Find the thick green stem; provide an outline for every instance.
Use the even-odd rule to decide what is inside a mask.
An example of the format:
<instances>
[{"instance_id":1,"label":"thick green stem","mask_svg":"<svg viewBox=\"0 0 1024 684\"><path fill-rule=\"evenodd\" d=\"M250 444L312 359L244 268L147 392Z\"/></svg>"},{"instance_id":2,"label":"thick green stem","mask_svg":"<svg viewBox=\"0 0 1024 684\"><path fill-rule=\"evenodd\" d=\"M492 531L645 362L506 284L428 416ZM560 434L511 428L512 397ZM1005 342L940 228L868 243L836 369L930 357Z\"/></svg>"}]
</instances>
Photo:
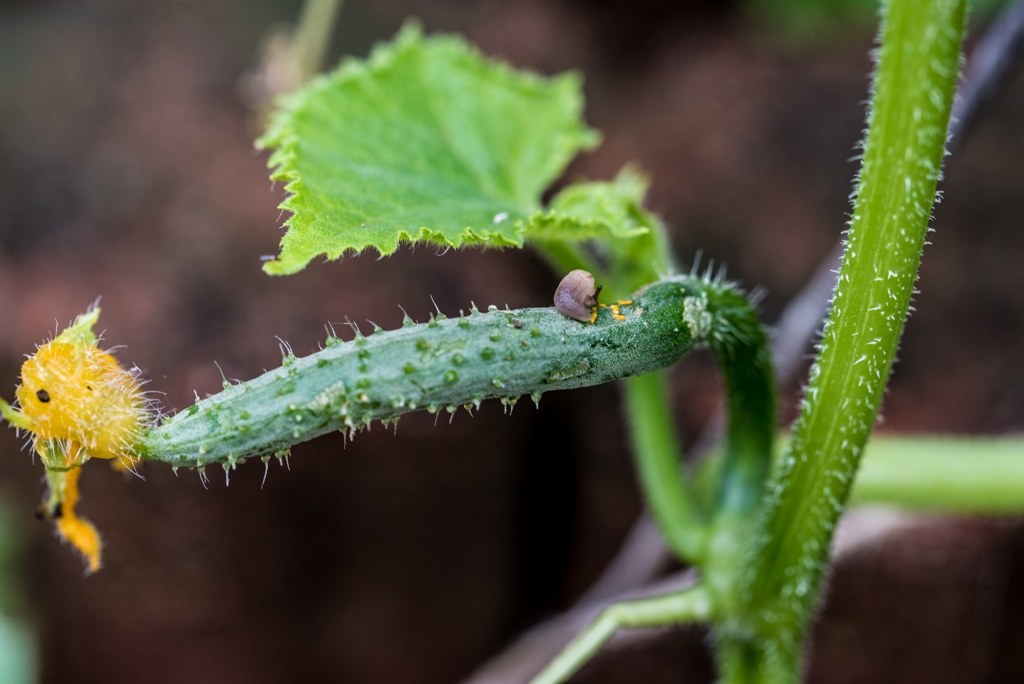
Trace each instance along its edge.
<instances>
[{"instance_id":1,"label":"thick green stem","mask_svg":"<svg viewBox=\"0 0 1024 684\"><path fill-rule=\"evenodd\" d=\"M875 436L867 444L850 499L850 504L884 504L932 512L996 514L1024 514L1024 440L1018 437Z\"/></svg>"},{"instance_id":2,"label":"thick green stem","mask_svg":"<svg viewBox=\"0 0 1024 684\"><path fill-rule=\"evenodd\" d=\"M895 356L913 290L934 198L957 75L965 9L965 0L893 0L887 4L869 128L848 241L835 298L792 441L770 480L763 512L751 538L752 553L740 587L743 612L721 630L726 681L751 681L740 674L748 670L729 661L744 650L753 653L743 661L756 663L756 681L794 681L798 678L802 645L809 620L816 607L832 534L853 480L862 450L874 423Z\"/></svg>"}]
</instances>

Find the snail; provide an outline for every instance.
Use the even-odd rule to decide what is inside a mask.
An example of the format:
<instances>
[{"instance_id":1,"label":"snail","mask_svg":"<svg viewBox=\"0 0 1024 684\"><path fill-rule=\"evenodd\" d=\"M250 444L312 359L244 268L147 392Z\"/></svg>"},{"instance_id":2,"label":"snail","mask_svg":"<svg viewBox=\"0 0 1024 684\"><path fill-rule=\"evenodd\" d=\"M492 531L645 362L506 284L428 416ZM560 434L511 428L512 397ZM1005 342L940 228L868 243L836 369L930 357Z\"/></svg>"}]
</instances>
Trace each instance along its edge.
<instances>
[{"instance_id":1,"label":"snail","mask_svg":"<svg viewBox=\"0 0 1024 684\"><path fill-rule=\"evenodd\" d=\"M578 269L570 272L561 281L554 295L554 304L558 311L565 316L584 322L593 322L596 317L592 307L597 306L597 298L603 286L595 286L595 281L593 275L585 270Z\"/></svg>"}]
</instances>

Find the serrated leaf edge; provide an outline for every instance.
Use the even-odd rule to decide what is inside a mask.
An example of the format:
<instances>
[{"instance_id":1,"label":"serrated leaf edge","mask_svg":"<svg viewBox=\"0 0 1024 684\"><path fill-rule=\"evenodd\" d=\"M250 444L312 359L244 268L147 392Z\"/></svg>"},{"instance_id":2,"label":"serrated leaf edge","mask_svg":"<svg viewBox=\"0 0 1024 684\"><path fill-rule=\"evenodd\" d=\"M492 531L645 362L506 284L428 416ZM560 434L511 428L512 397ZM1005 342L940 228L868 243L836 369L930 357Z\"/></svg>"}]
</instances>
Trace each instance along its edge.
<instances>
[{"instance_id":1,"label":"serrated leaf edge","mask_svg":"<svg viewBox=\"0 0 1024 684\"><path fill-rule=\"evenodd\" d=\"M367 59L345 58L334 72L318 76L297 92L280 96L277 103L278 108L271 117L266 132L255 141L256 149L273 150L267 161L271 180L284 182L285 197L279 205L280 209L291 213L281 225L287 229L296 227L303 219L291 204L301 188L301 180L295 163L298 139L293 122L308 100L322 91L346 80L362 78L388 68L406 50L426 44L454 50L473 60L497 79L513 82L520 88L524 82L537 87L555 87L568 93L569 119L580 121L584 106L581 90L581 76L572 70L549 78L528 70L518 70L505 63L488 57L456 35L436 34L425 38L420 24L413 19L404 24L393 42L376 44ZM393 244L380 245L369 242L345 244L337 249L289 258L287 235L281 240L281 254L263 265L263 270L270 275L292 274L301 270L317 255L326 255L329 260L335 260L350 252L357 254L369 248L375 249L381 257L393 254L401 243L429 242L455 248L471 245L499 247L523 247L522 221L517 221L517 240L510 240L500 231L491 232L468 227L453 240L446 239L443 233L421 226L418 231L399 231ZM559 134L556 144L557 154L552 156L564 167L577 152L594 149L600 142L600 133L581 122Z\"/></svg>"}]
</instances>

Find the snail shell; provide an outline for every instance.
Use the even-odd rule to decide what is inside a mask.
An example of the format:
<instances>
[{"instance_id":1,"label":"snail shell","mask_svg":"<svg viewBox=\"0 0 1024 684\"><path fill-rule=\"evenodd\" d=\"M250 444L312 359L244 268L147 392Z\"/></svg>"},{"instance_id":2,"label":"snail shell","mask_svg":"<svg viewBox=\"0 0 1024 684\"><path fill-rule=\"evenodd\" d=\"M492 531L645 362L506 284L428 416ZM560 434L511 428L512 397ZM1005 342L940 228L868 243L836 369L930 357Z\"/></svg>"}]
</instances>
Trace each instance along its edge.
<instances>
[{"instance_id":1,"label":"snail shell","mask_svg":"<svg viewBox=\"0 0 1024 684\"><path fill-rule=\"evenodd\" d=\"M602 286L595 287L595 281L592 274L584 270L577 269L572 271L565 276L558 286L554 295L554 305L560 313L568 317L585 322L591 321L592 317L591 307L597 306L597 298Z\"/></svg>"}]
</instances>

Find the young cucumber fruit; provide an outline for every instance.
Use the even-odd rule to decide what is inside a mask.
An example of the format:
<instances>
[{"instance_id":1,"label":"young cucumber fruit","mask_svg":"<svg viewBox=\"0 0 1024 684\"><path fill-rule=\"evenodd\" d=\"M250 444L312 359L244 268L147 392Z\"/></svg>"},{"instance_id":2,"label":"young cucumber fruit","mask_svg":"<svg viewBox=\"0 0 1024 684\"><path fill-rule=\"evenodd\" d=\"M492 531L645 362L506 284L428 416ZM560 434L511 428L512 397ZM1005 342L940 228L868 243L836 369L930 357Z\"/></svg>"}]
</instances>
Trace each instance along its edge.
<instances>
[{"instance_id":1,"label":"young cucumber fruit","mask_svg":"<svg viewBox=\"0 0 1024 684\"><path fill-rule=\"evenodd\" d=\"M428 323L414 324L409 318L401 329L377 332L345 342L331 337L323 350L301 359L287 354L282 366L250 381L231 386L144 432L138 450L140 456L179 466L199 466L217 462L231 465L247 458L282 453L291 446L335 430L347 432L368 428L373 420L390 421L409 411L469 408L493 397L513 402L520 396L598 384L619 378L647 373L672 364L697 345L736 332L734 322L720 326L715 310L751 310L743 294L728 283L693 277L678 277L651 284L636 294L629 305L602 307L593 325L565 317L553 307L479 312L457 318L432 317ZM758 325L751 311L747 325Z\"/></svg>"}]
</instances>

